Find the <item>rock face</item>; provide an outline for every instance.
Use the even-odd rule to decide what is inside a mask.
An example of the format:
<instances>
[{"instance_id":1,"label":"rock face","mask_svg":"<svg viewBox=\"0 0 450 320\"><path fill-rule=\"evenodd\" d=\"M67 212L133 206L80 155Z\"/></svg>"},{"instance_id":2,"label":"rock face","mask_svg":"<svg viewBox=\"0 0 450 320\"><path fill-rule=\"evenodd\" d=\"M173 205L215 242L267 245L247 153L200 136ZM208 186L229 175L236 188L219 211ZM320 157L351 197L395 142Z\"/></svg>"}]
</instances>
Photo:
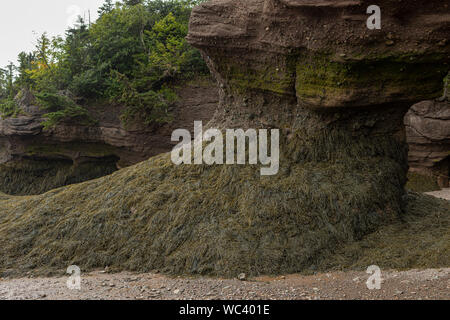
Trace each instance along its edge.
<instances>
[{"instance_id":1,"label":"rock face","mask_svg":"<svg viewBox=\"0 0 450 320\"><path fill-rule=\"evenodd\" d=\"M366 11L371 1L343 1L267 0L235 1L213 0L199 7L193 14L188 38L191 44L203 50L225 93L223 101L224 106L239 103L242 110L245 106L242 101L236 101L238 97L248 96L252 90L296 98L298 104L304 107L327 109L331 108L377 106L396 103L397 108L428 98L439 96L442 90L442 81L448 69L450 8L441 1L432 1L425 4L420 1L379 1L382 13L382 30L369 30L366 25Z\"/></svg>"},{"instance_id":2,"label":"rock face","mask_svg":"<svg viewBox=\"0 0 450 320\"><path fill-rule=\"evenodd\" d=\"M0 199L0 270L22 273L38 268L42 272L62 270L73 264L87 270L109 266L115 270L158 271L175 274L204 274L226 276L293 273L325 266L330 253L407 214L418 216L433 214L442 218L449 204L421 198L408 203L404 188L408 166L403 118L410 106L420 101L438 98L442 92L442 80L449 70L450 45L447 41L450 29L449 8L442 0L416 1L378 1L382 11L382 30L368 30L365 11L372 1L276 0L211 0L193 10L188 41L202 51L220 87L220 105L210 125L220 128L280 128L280 169L277 175L261 177L259 165L173 165L169 154L163 154L103 178L59 189L40 196ZM437 247L425 255L442 258L448 248L445 234Z\"/></svg>"},{"instance_id":3,"label":"rock face","mask_svg":"<svg viewBox=\"0 0 450 320\"><path fill-rule=\"evenodd\" d=\"M41 124L43 122L42 113L33 103L33 98L29 96L21 99L19 103L25 115L14 118L0 120L0 164L13 160L28 159L53 160L70 160L77 164L92 161L115 157L119 167L128 166L147 159L152 156L172 150L173 145L170 138L173 130L179 128L184 128L188 129L193 127L193 120L209 121L216 109L218 101L218 94L214 84L207 81L205 83L183 87L178 92L180 99L174 110L174 121L167 125L150 128L137 127L124 128L120 120L121 107L107 106L100 107L94 106L89 109L93 118L98 120L98 125L90 127L74 124L62 124L45 132Z\"/></svg>"},{"instance_id":4,"label":"rock face","mask_svg":"<svg viewBox=\"0 0 450 320\"><path fill-rule=\"evenodd\" d=\"M122 106L92 106L88 108L91 117L97 121L97 126L88 126L72 123L60 124L49 130L43 130L43 112L39 109L33 96L29 91L23 91L18 97L18 104L22 110L22 114L16 118L0 119L0 192L15 195L40 194L59 187L101 177L110 174L120 168L138 163L158 154L170 151L173 147L171 136L173 130L180 128L193 130L193 120L209 121L216 110L219 98L215 84L209 79L198 79L177 89L179 98L177 104L173 109L173 122L163 125L147 126L134 124L125 129L120 118Z\"/></svg>"},{"instance_id":5,"label":"rock face","mask_svg":"<svg viewBox=\"0 0 450 320\"><path fill-rule=\"evenodd\" d=\"M412 171L435 177L440 187L445 188L449 187L450 163L450 102L429 100L415 104L410 110L405 117L405 123L408 143L409 145L409 162Z\"/></svg>"},{"instance_id":6,"label":"rock face","mask_svg":"<svg viewBox=\"0 0 450 320\"><path fill-rule=\"evenodd\" d=\"M368 1L282 0L264 0L242 1L213 0L196 9L191 20L190 43L202 50L221 87L221 111L214 120L217 126L260 126L285 128L287 137L293 137L298 129L304 134L313 136L322 130L333 131L336 126L344 127L354 138L355 145L362 142L357 139L370 136L396 140L402 144L405 140L403 117L411 105L425 99L441 97L442 93L442 81L449 69L450 6L442 1L378 1L381 12L381 30L369 30L366 24L367 17L366 10L372 3ZM407 121L413 121L407 125L412 147L410 158L413 167L433 167L449 155L445 119L449 104L426 102L414 107ZM415 125L428 128L422 134L412 132ZM431 114L435 115L419 119L419 115Z\"/></svg>"}]
</instances>

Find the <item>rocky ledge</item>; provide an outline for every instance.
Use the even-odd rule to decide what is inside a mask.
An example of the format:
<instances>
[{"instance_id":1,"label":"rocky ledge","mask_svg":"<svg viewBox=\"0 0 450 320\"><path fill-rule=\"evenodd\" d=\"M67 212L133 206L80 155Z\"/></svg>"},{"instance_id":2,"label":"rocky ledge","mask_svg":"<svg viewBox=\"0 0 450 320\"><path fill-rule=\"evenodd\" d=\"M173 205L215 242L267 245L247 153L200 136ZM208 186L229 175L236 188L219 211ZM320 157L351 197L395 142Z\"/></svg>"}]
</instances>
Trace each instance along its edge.
<instances>
[{"instance_id":1,"label":"rocky ledge","mask_svg":"<svg viewBox=\"0 0 450 320\"><path fill-rule=\"evenodd\" d=\"M19 116L0 120L0 192L17 195L38 194L69 184L80 182L110 174L116 170L146 160L151 157L171 150L174 145L171 141L172 130L180 128L193 130L193 120L209 121L216 110L219 98L215 84L209 79L198 79L177 89L179 99L172 111L173 121L165 125L156 124L152 126L140 125L136 123L125 127L120 119L123 107L111 105L95 105L87 107L91 117L98 124L88 126L73 122L61 123L54 127L45 130L42 124L45 116L36 103L30 92L23 92L17 102L22 111Z\"/></svg>"},{"instance_id":2,"label":"rocky ledge","mask_svg":"<svg viewBox=\"0 0 450 320\"><path fill-rule=\"evenodd\" d=\"M450 164L450 102L432 100L430 101L424 101L414 105L409 111L405 118L405 123L409 148L409 163L412 171L428 176L433 177L441 188L449 188Z\"/></svg>"},{"instance_id":3,"label":"rocky ledge","mask_svg":"<svg viewBox=\"0 0 450 320\"><path fill-rule=\"evenodd\" d=\"M152 156L170 151L174 145L171 141L171 134L174 129L180 128L193 129L193 119L208 122L212 117L218 103L217 87L207 79L195 84L189 84L178 89L179 100L173 110L173 121L165 125L146 126L137 124L125 127L121 121L120 117L123 107L114 105L92 106L88 107L90 114L97 122L97 126L87 126L74 123L62 123L48 130L44 130L42 124L44 120L42 112L35 104L31 103L33 99L29 93L18 102L23 114L15 118L0 119L0 163L26 158L31 159L44 159L48 160L61 159L70 160L77 164L93 160L100 160L106 157L115 157L118 167L125 167L147 159Z\"/></svg>"}]
</instances>

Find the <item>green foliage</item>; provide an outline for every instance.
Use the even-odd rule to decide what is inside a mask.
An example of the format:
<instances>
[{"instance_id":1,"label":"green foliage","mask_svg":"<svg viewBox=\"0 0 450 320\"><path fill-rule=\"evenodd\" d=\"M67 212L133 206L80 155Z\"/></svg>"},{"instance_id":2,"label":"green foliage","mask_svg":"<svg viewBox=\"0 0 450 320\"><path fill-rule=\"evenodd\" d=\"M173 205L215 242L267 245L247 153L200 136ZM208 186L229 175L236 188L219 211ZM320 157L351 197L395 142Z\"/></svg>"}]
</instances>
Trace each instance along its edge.
<instances>
[{"instance_id":1,"label":"green foliage","mask_svg":"<svg viewBox=\"0 0 450 320\"><path fill-rule=\"evenodd\" d=\"M16 67L11 63L9 63L5 70L0 68L0 101L7 99L12 100L17 92L17 87L15 83L14 82L14 73L16 69Z\"/></svg>"},{"instance_id":2,"label":"green foliage","mask_svg":"<svg viewBox=\"0 0 450 320\"><path fill-rule=\"evenodd\" d=\"M16 83L19 87L26 88L30 88L33 82L30 73L26 70L31 70L33 67L33 63L35 60L35 55L36 54L32 53L21 52L18 57L18 71L19 75L17 79L16 78Z\"/></svg>"},{"instance_id":3,"label":"green foliage","mask_svg":"<svg viewBox=\"0 0 450 320\"><path fill-rule=\"evenodd\" d=\"M60 123L69 121L72 122L76 121L79 124L88 126L89 125L94 125L96 122L92 119L84 108L79 106L70 107L65 109L53 112L46 114L46 119L43 123L45 131L55 126Z\"/></svg>"},{"instance_id":4,"label":"green foliage","mask_svg":"<svg viewBox=\"0 0 450 320\"><path fill-rule=\"evenodd\" d=\"M143 58L139 61L140 67L135 75L137 80L143 81L147 81L156 85L182 78L190 78L196 74L206 74L208 71L198 51L189 46L185 39L187 32L187 25L177 20L174 14L170 13L165 17L156 23L151 31L146 31L144 37L149 48L149 54L141 57Z\"/></svg>"},{"instance_id":5,"label":"green foliage","mask_svg":"<svg viewBox=\"0 0 450 320\"><path fill-rule=\"evenodd\" d=\"M94 64L99 65L105 62L109 63L109 68L113 69L125 74L130 75L135 66L134 56L144 52L141 36L145 27L149 22L149 15L143 6L139 6L129 7L123 6L103 15L91 28L89 32L93 49L92 56Z\"/></svg>"},{"instance_id":6,"label":"green foliage","mask_svg":"<svg viewBox=\"0 0 450 320\"><path fill-rule=\"evenodd\" d=\"M49 38L45 33L38 38L33 52L20 54L18 59L19 65L17 78L12 82L12 72L0 73L0 100L10 97L22 88L27 88L40 97L40 101L50 113L46 115L52 125L59 121L67 121L69 116L77 119L86 118L85 110L73 100L83 105L95 100L105 100L114 103L118 102L126 106L123 116L125 122L142 120L149 125L153 122L166 122L171 120L169 111L176 97L173 91L168 89L177 82L192 79L194 76L208 74L208 70L198 51L190 46L185 40L188 30L188 23L192 7L202 1L194 0L127 0L115 3L110 0L106 0L103 6L99 8L100 17L94 24L88 24L80 17L77 23L67 30L64 38L60 37ZM74 96L70 103L59 95L48 96L48 92L70 92Z\"/></svg>"},{"instance_id":7,"label":"green foliage","mask_svg":"<svg viewBox=\"0 0 450 320\"><path fill-rule=\"evenodd\" d=\"M116 71L113 76L115 80L115 97L117 101L127 106L122 115L123 122L127 125L136 121L141 121L146 124L149 125L155 122L158 123L165 123L171 121L171 116L169 112L170 108L177 99L177 97L173 90L166 87L161 88L157 91L150 90L140 93L125 75L121 74Z\"/></svg>"},{"instance_id":8,"label":"green foliage","mask_svg":"<svg viewBox=\"0 0 450 320\"><path fill-rule=\"evenodd\" d=\"M99 8L98 13L100 16L104 14L109 13L114 9L114 4L112 0L105 0L104 4Z\"/></svg>"},{"instance_id":9,"label":"green foliage","mask_svg":"<svg viewBox=\"0 0 450 320\"><path fill-rule=\"evenodd\" d=\"M60 110L68 107L72 107L76 106L76 103L72 100L66 96L58 94L47 92L43 92L35 95L39 103L40 107L48 111L52 112Z\"/></svg>"},{"instance_id":10,"label":"green foliage","mask_svg":"<svg viewBox=\"0 0 450 320\"><path fill-rule=\"evenodd\" d=\"M0 115L4 118L12 117L16 117L20 112L20 110L17 105L15 101L12 99L5 99L4 101L0 101Z\"/></svg>"},{"instance_id":11,"label":"green foliage","mask_svg":"<svg viewBox=\"0 0 450 320\"><path fill-rule=\"evenodd\" d=\"M14 75L15 67L11 62L6 69L0 69L0 116L4 118L17 116L19 114L20 110L14 100L14 98L17 92L17 86L14 82Z\"/></svg>"},{"instance_id":12,"label":"green foliage","mask_svg":"<svg viewBox=\"0 0 450 320\"><path fill-rule=\"evenodd\" d=\"M95 121L91 118L86 109L76 104L73 100L66 96L47 92L36 94L36 97L41 108L49 112L45 114L46 119L43 124L45 129L48 129L62 122L76 122L83 125L94 125Z\"/></svg>"},{"instance_id":13,"label":"green foliage","mask_svg":"<svg viewBox=\"0 0 450 320\"><path fill-rule=\"evenodd\" d=\"M122 118L126 124L141 119L148 125L154 122L169 122L171 117L168 111L176 98L174 92L166 87L174 82L191 78L197 74L207 74L208 70L198 51L188 45L185 39L188 30L187 26L193 1L151 1L144 5L138 1L134 3L129 3L106 14L102 18L91 30L91 34L102 41L96 42L98 57L99 61L110 61L110 77L106 83L105 97L113 101L118 101L126 106ZM111 38L115 40L104 44L100 42ZM113 38L110 34L120 34L124 36Z\"/></svg>"},{"instance_id":14,"label":"green foliage","mask_svg":"<svg viewBox=\"0 0 450 320\"><path fill-rule=\"evenodd\" d=\"M69 87L70 91L71 91L78 96L83 97L89 99L102 96L102 92L104 79L102 77L101 67L100 69L91 69L87 70L82 73L74 75Z\"/></svg>"}]
</instances>

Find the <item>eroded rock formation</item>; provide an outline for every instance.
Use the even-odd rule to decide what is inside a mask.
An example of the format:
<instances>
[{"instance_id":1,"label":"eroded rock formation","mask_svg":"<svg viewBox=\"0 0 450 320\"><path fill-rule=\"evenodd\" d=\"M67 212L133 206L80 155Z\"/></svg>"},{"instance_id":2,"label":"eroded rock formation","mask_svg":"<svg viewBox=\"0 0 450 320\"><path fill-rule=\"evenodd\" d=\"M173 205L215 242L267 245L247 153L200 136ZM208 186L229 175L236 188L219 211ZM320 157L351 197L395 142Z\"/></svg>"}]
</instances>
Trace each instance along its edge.
<instances>
[{"instance_id":1,"label":"eroded rock formation","mask_svg":"<svg viewBox=\"0 0 450 320\"><path fill-rule=\"evenodd\" d=\"M403 143L405 138L402 118L411 105L421 100L440 97L442 93L442 81L449 69L450 6L442 1L423 2L419 1L380 1L382 30L368 30L366 9L371 5L371 1L275 0L233 1L215 0L200 7L193 13L189 41L202 50L221 87L221 113L217 115L215 123L219 125L238 126L264 126L285 128L287 137L294 137L293 132L309 130L308 135L314 136L321 130L331 129L337 125L346 127L357 145L359 137L386 137ZM442 134L447 125L440 118L449 104L428 102L413 108L408 126L412 148L410 159L413 168L434 166L445 158L449 149ZM412 132L414 126L428 126L423 135ZM425 114L433 113L438 106L443 109L430 120ZM306 117L320 117L319 121L305 122ZM424 110L424 104L433 104L433 108ZM442 137L435 139L439 131ZM419 119L418 112L425 118Z\"/></svg>"},{"instance_id":2,"label":"eroded rock formation","mask_svg":"<svg viewBox=\"0 0 450 320\"><path fill-rule=\"evenodd\" d=\"M441 188L449 188L450 164L450 102L429 100L414 105L407 114L405 118L405 122L409 148L409 160L411 171L429 176L434 177Z\"/></svg>"},{"instance_id":3,"label":"eroded rock formation","mask_svg":"<svg viewBox=\"0 0 450 320\"><path fill-rule=\"evenodd\" d=\"M225 165L173 165L169 154L161 155L103 178L64 188L27 199L4 197L0 201L0 270L15 274L31 270L40 273L64 269L73 263L87 270L108 266L113 270L159 271L180 274L205 274L226 276L288 273L323 268L330 253L403 216L433 215L438 219L447 218L448 204L414 195L414 201L405 194L404 187L408 168L403 117L409 107L416 102L438 97L442 90L442 80L449 70L450 45L447 41L450 28L449 9L441 0L419 1L378 1L382 9L383 25L382 30L368 30L366 24L368 1L280 0L211 0L193 10L188 41L201 50L220 86L220 107L210 125L222 128L281 128L280 170L276 176L261 177L259 166ZM428 265L432 259L436 266L448 265L448 234L441 230L437 245L424 249L419 258L408 256L409 250L400 250L405 259L376 260L381 267L407 267Z\"/></svg>"},{"instance_id":4,"label":"eroded rock formation","mask_svg":"<svg viewBox=\"0 0 450 320\"><path fill-rule=\"evenodd\" d=\"M0 119L0 163L24 158L49 159L60 159L71 160L75 163L81 163L92 160L100 160L106 157L117 157L118 167L125 167L147 159L158 154L170 151L174 145L170 138L173 130L179 128L193 129L193 120L209 121L216 109L218 101L217 88L207 80L202 83L189 85L178 89L179 100L173 110L174 121L167 125L150 127L137 124L125 128L120 118L123 107L110 105L89 107L90 114L99 124L95 126L86 126L75 123L60 124L48 130L43 130L43 113L33 101L33 97L23 97L19 103L23 113L16 118Z\"/></svg>"},{"instance_id":5,"label":"eroded rock formation","mask_svg":"<svg viewBox=\"0 0 450 320\"><path fill-rule=\"evenodd\" d=\"M118 169L143 161L151 157L171 150L175 144L171 141L172 131L179 128L193 129L193 120L209 121L217 108L218 98L216 86L208 78L184 86L178 89L179 100L173 110L173 120L170 124L149 126L135 124L125 127L120 119L123 107L107 105L88 107L91 117L97 121L97 125L93 126L82 125L75 122L60 124L48 130L44 130L42 124L44 120L43 111L38 107L32 94L26 91L21 94L18 103L23 113L15 118L0 119L0 192L17 195L39 194L61 186L97 178L111 173Z\"/></svg>"},{"instance_id":6,"label":"eroded rock formation","mask_svg":"<svg viewBox=\"0 0 450 320\"><path fill-rule=\"evenodd\" d=\"M366 25L366 9L371 1L339 1L269 0L235 1L213 0L194 10L188 39L192 44L203 50L223 90L222 105L226 107L235 106L247 111L246 106L257 106L261 112L263 102L247 100L253 97L252 91L257 90L257 97L264 93L291 98L295 97L300 106L325 109L330 108L393 105L400 109L411 103L439 96L442 91L442 80L448 70L450 9L441 1L432 1L425 4L420 1L380 1L383 25L381 30L369 30ZM278 106L273 105L274 111L280 110Z\"/></svg>"}]
</instances>

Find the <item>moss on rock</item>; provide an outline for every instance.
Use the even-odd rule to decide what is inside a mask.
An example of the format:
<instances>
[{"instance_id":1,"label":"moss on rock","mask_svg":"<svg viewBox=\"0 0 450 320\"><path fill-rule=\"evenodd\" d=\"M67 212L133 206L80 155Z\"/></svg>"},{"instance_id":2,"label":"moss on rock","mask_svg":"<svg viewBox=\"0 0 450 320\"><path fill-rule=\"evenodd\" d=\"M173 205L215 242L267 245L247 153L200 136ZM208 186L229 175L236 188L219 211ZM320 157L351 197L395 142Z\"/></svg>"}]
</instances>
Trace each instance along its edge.
<instances>
[{"instance_id":1,"label":"moss on rock","mask_svg":"<svg viewBox=\"0 0 450 320\"><path fill-rule=\"evenodd\" d=\"M428 176L414 172L409 172L408 175L408 181L406 187L408 189L412 191L419 192L429 192L436 191L440 190L436 177L430 176Z\"/></svg>"},{"instance_id":2,"label":"moss on rock","mask_svg":"<svg viewBox=\"0 0 450 320\"><path fill-rule=\"evenodd\" d=\"M115 158L106 158L101 161L97 161L73 165L72 161L62 160L23 160L0 165L0 191L7 194L14 195L32 195L41 194L53 189L72 184L98 178L112 173L116 171Z\"/></svg>"},{"instance_id":3,"label":"moss on rock","mask_svg":"<svg viewBox=\"0 0 450 320\"><path fill-rule=\"evenodd\" d=\"M45 159L60 158L70 158L74 155L85 157L102 159L100 158L111 158L115 156L116 152L116 148L109 145L97 143L85 143L70 142L66 143L52 144L35 143L27 147L25 151L25 156L32 158L41 158Z\"/></svg>"},{"instance_id":4,"label":"moss on rock","mask_svg":"<svg viewBox=\"0 0 450 320\"><path fill-rule=\"evenodd\" d=\"M377 265L384 270L390 269L399 270L437 268L444 268L450 266L450 202L436 199L432 197L415 193L409 193L406 211L402 218L395 222L381 227L377 231L366 236L359 241L353 242L339 248L334 252L325 252L319 257L316 271L345 270L366 270L369 265Z\"/></svg>"},{"instance_id":5,"label":"moss on rock","mask_svg":"<svg viewBox=\"0 0 450 320\"><path fill-rule=\"evenodd\" d=\"M439 59L435 61L423 57L419 58L412 56L399 57L393 56L360 60L349 58L335 58L325 54L309 55L299 57L297 65L297 73L296 88L297 96L302 102L317 107L337 107L375 105L393 101L417 101L435 98L441 94L442 88L441 80L447 72L447 67L443 66Z\"/></svg>"},{"instance_id":6,"label":"moss on rock","mask_svg":"<svg viewBox=\"0 0 450 320\"><path fill-rule=\"evenodd\" d=\"M233 277L243 272L250 275L287 273L308 270L325 249L334 251L348 243L356 241L387 223L400 220L405 211L403 206L406 166L404 145L388 135L353 135L341 122L337 122L311 135L306 132L317 121L304 119L304 126L291 135L282 134L280 172L276 176L260 177L260 166L239 166L173 165L168 154L162 155L96 180L61 188L39 196L0 200L0 271L10 275L21 275L29 271L39 274L58 272L75 263L85 271L108 266L113 270L149 271L156 270L171 274L195 274ZM351 116L354 121L362 121L358 113ZM370 113L366 117L374 118L375 114Z\"/></svg>"}]
</instances>

